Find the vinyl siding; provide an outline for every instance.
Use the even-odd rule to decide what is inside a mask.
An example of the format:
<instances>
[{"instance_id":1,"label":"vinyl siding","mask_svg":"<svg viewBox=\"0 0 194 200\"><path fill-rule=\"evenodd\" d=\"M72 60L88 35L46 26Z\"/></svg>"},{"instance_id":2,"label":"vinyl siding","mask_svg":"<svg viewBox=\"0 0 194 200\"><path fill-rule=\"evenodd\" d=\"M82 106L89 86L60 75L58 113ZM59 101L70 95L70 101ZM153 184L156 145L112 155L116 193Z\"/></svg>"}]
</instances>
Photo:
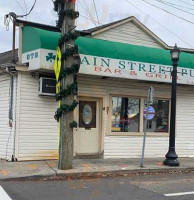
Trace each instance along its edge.
<instances>
[{"instance_id":1,"label":"vinyl siding","mask_svg":"<svg viewBox=\"0 0 194 200\"><path fill-rule=\"evenodd\" d=\"M93 36L94 38L112 41L136 45L141 45L149 47L163 48L157 41L153 39L136 25L132 22L128 22L124 24L123 24L111 29L105 31L97 34Z\"/></svg>"},{"instance_id":2,"label":"vinyl siding","mask_svg":"<svg viewBox=\"0 0 194 200\"><path fill-rule=\"evenodd\" d=\"M13 141L13 139L14 130L15 124L13 119L13 128L9 127L9 111L10 93L10 76L6 75L0 75L0 159L12 160L11 159L12 155ZM13 112L15 109L15 103L13 106ZM13 85L16 86L16 84Z\"/></svg>"},{"instance_id":3,"label":"vinyl siding","mask_svg":"<svg viewBox=\"0 0 194 200\"><path fill-rule=\"evenodd\" d=\"M54 97L43 97L38 95L39 85L39 77L33 77L29 74L25 73L22 73L20 83L20 107L19 124L18 147L18 160L35 160L50 159L57 158L58 131L58 127L57 123L54 118L54 114L58 106L56 101Z\"/></svg>"},{"instance_id":4,"label":"vinyl siding","mask_svg":"<svg viewBox=\"0 0 194 200\"><path fill-rule=\"evenodd\" d=\"M21 79L21 91L19 141L19 153L18 160L29 160L52 159L57 158L57 140L58 136L57 129L57 124L53 117L57 104L54 98L42 97L38 96L38 90L39 82L38 77L32 77L27 74L22 74ZM122 95L138 97L145 97L147 94L147 89L151 84L155 89L155 97L162 98L166 98L170 99L170 84L161 84L131 81L132 80L118 79L111 79L103 80L103 79L79 75L78 79L79 85L79 92L78 96L98 97L103 98L103 107L110 106L109 100L111 95ZM176 144L177 154L181 157L189 157L194 156L194 137L193 133L194 129L193 119L194 107L194 87L188 86L179 86L177 101L177 119ZM100 133L104 141L102 144L102 150L104 150L104 158L139 158L141 154L143 136L110 136L110 116L105 112L103 112L102 120L103 122L103 128ZM164 157L168 149L168 135L164 137L158 137L148 136L146 140L146 146L145 157Z\"/></svg>"},{"instance_id":5,"label":"vinyl siding","mask_svg":"<svg viewBox=\"0 0 194 200\"><path fill-rule=\"evenodd\" d=\"M79 89L80 95L97 96L106 96L103 107L109 106L109 97L107 96L112 94L117 95L123 95L139 97L145 97L147 94L147 89L151 84L155 89L155 97L162 98L166 98L170 99L170 84L160 84L137 82L132 81L123 79L109 79L105 80L92 78L79 77ZM194 156L194 125L193 121L194 117L194 87L186 86L178 86L177 107L177 115L176 146L177 154L181 157L189 157ZM113 136L109 135L110 131L110 118L104 111L103 115L103 119L105 125L102 131L102 135L104 135L104 142L103 146L104 152L104 158L140 158L142 149L143 136ZM167 152L168 148L168 135L163 137L157 136L148 136L146 140L145 157L164 157Z\"/></svg>"},{"instance_id":6,"label":"vinyl siding","mask_svg":"<svg viewBox=\"0 0 194 200\"><path fill-rule=\"evenodd\" d=\"M177 98L177 139L176 146L177 152L179 156L185 157L189 156L194 157L194 122L193 124L194 118L194 87L192 86L186 86L188 87L183 87L179 88L179 90Z\"/></svg>"},{"instance_id":7,"label":"vinyl siding","mask_svg":"<svg viewBox=\"0 0 194 200\"><path fill-rule=\"evenodd\" d=\"M38 94L39 82L39 77L33 77L28 73L22 73L20 81L18 99L19 101L18 106L17 121L18 125L17 130L17 156L18 160L30 160L53 159L57 158L58 135L57 128L57 123L53 117L58 105L54 98L44 97L40 97ZM78 80L78 97L98 97L103 99L103 108L110 107L110 95L122 95L138 97L146 97L148 88L151 84L155 89L155 97L162 98L166 98L170 99L170 84L159 84L152 82L147 82L123 79L116 79L110 78L105 80L95 76L87 76L79 75ZM193 120L194 114L194 87L186 86L179 86L177 101L177 127L176 136L177 152L179 156L194 156L194 125ZM104 153L104 158L140 158L143 138L143 136L110 136L110 119L111 109L108 115L106 111L102 111L102 129L100 133L102 138L102 145L101 149ZM162 46L132 22L129 22L95 35L92 37L100 39L137 45L141 45L151 47L162 48ZM145 157L164 157L168 149L168 135L164 137L154 137L148 136L146 140L146 146ZM78 141L76 139L76 135L79 132L74 131L74 151L76 151ZM78 113L77 108L75 113Z\"/></svg>"}]
</instances>

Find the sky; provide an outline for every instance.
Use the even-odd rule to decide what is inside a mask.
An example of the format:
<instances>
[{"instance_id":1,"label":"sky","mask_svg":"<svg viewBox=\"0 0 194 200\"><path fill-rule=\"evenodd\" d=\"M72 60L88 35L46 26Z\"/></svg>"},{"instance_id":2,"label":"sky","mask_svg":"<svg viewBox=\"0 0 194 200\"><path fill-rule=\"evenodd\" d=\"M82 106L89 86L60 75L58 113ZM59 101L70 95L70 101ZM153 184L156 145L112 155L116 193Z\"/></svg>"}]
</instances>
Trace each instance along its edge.
<instances>
[{"instance_id":1,"label":"sky","mask_svg":"<svg viewBox=\"0 0 194 200\"><path fill-rule=\"evenodd\" d=\"M166 43L172 47L176 42L179 47L194 48L194 1L190 0L77 0L76 8L80 13L80 17L76 20L77 29L82 30L97 26L131 16L135 16L139 20ZM9 30L7 31L4 22L4 16L10 12L14 12L18 15L26 13L26 10L29 11L35 0L0 0L0 53L11 50L12 46L12 22L9 23ZM27 18L22 18L20 19L56 26L57 14L53 9L53 4L52 0L38 0L31 14ZM18 28L16 31L16 46L18 46ZM178 16L178 18L162 10L163 9ZM95 2L97 10L97 15L95 11L94 2ZM188 21L185 21L179 18L183 18ZM150 5L146 1L154 5L155 6ZM173 8L168 5L176 7L177 8ZM161 9L156 8L156 6Z\"/></svg>"}]
</instances>

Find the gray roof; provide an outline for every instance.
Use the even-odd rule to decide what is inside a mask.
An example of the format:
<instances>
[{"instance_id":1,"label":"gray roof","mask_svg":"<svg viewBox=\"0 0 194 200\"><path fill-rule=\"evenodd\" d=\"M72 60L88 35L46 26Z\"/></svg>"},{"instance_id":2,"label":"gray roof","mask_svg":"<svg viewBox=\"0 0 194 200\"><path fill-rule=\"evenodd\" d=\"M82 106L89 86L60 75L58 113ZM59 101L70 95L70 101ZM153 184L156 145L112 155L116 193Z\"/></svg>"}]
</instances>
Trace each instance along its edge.
<instances>
[{"instance_id":1,"label":"gray roof","mask_svg":"<svg viewBox=\"0 0 194 200\"><path fill-rule=\"evenodd\" d=\"M33 27L42 29L56 32L60 32L61 31L59 27L49 25L45 24L42 24L34 22L28 21L17 19L16 20L16 25L18 26L20 23L24 25L25 26L31 26Z\"/></svg>"},{"instance_id":2,"label":"gray roof","mask_svg":"<svg viewBox=\"0 0 194 200\"><path fill-rule=\"evenodd\" d=\"M16 24L19 25L21 23L26 26L32 26L34 27L43 29L52 31L61 32L61 31L59 27L43 24L38 23L34 22L28 21L17 19L16 20ZM83 31L79 30L79 32L84 34L85 33L90 33L94 32L103 28L105 28L111 25L113 25L119 22L121 22L129 18L133 18L131 17L133 16L129 17L116 21L106 24L96 27L90 29L84 30Z\"/></svg>"},{"instance_id":3,"label":"gray roof","mask_svg":"<svg viewBox=\"0 0 194 200\"><path fill-rule=\"evenodd\" d=\"M60 32L60 29L58 27L54 26L47 25L43 24L41 24L34 22L26 21L17 19L16 22L17 27L21 22L24 25L28 26L32 26L34 27L43 29L58 32ZM85 30L79 31L81 36L91 35L92 33L97 31L108 27L123 21L127 19L133 18L137 19L133 16L131 16L120 20L109 23L96 27ZM12 52L10 51L6 51L8 52L0 53L0 65L4 63L10 63L12 60ZM194 49L182 48L180 49L184 52L194 53ZM16 49L16 57L18 57L18 49ZM167 49L171 49L174 47L167 46L170 47ZM141 23L142 22L138 22L140 23L144 26L146 26ZM155 35L154 32L153 34Z\"/></svg>"},{"instance_id":4,"label":"gray roof","mask_svg":"<svg viewBox=\"0 0 194 200\"><path fill-rule=\"evenodd\" d=\"M12 51L11 50L6 52L0 53L0 66L2 64L11 63L12 61ZM18 49L15 49L15 52L16 60L17 62L18 54Z\"/></svg>"},{"instance_id":5,"label":"gray roof","mask_svg":"<svg viewBox=\"0 0 194 200\"><path fill-rule=\"evenodd\" d=\"M37 28L43 29L45 30L57 32L61 32L61 29L59 27L55 26L54 26L43 24L38 23L34 22L28 21L17 19L16 20L16 25L19 26L19 24L23 24L25 26L31 26ZM83 36L90 34L86 31L77 30L80 34L82 36Z\"/></svg>"},{"instance_id":6,"label":"gray roof","mask_svg":"<svg viewBox=\"0 0 194 200\"><path fill-rule=\"evenodd\" d=\"M83 31L89 33L93 33L94 32L102 29L110 26L118 23L123 21L127 19L133 18L133 16L132 16L119 20L109 23L99 26L85 30Z\"/></svg>"}]
</instances>

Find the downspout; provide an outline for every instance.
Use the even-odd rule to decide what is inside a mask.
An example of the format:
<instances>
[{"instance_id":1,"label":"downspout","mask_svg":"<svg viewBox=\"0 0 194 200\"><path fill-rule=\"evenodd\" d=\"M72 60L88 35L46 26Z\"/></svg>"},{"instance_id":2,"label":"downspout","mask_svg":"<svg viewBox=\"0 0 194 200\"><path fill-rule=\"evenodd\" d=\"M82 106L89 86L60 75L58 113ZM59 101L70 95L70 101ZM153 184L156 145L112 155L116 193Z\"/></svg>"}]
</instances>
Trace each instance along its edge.
<instances>
[{"instance_id":1,"label":"downspout","mask_svg":"<svg viewBox=\"0 0 194 200\"><path fill-rule=\"evenodd\" d=\"M12 74L10 74L11 76L11 85L10 83L11 88L9 89L11 89L10 94L11 92L10 96L10 100L9 113L9 126L12 127L13 115L13 92L14 82L14 78ZM16 63L15 54L15 31L16 27L15 24L15 20L13 17L13 30L12 45L12 63L16 64L14 63Z\"/></svg>"},{"instance_id":2,"label":"downspout","mask_svg":"<svg viewBox=\"0 0 194 200\"><path fill-rule=\"evenodd\" d=\"M16 62L15 55L15 40L16 26L15 18L13 18L13 32L12 45L12 61L15 65Z\"/></svg>"},{"instance_id":3,"label":"downspout","mask_svg":"<svg viewBox=\"0 0 194 200\"><path fill-rule=\"evenodd\" d=\"M9 115L9 126L10 128L14 128L14 130L13 143L12 158L12 162L14 161L15 147L15 124L14 122L14 127L13 126L13 102L14 94L13 96L14 90L14 77L11 73L11 81L10 88L11 86L10 91L11 89L10 94L10 98ZM16 23L14 17L13 19L13 29L12 46L12 63L16 64L15 47L15 41L16 27Z\"/></svg>"}]
</instances>

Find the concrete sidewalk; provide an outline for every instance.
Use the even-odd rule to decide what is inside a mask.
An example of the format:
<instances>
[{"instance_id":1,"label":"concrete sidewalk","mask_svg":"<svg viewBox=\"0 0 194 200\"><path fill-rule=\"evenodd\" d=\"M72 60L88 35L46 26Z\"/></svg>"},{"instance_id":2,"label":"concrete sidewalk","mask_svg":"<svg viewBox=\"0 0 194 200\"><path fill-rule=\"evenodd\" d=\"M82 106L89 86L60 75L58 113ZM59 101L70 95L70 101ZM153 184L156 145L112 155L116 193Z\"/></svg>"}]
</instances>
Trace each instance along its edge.
<instances>
[{"instance_id":1,"label":"concrete sidewalk","mask_svg":"<svg viewBox=\"0 0 194 200\"><path fill-rule=\"evenodd\" d=\"M156 158L152 159L145 159L145 163L144 168L139 167L140 159L79 159L75 159L73 162L73 169L69 170L57 170L57 161L55 160L36 161L16 162L12 162L0 161L0 180L8 180L19 179L23 180L48 179L61 179L59 178L68 179L91 178L103 177L126 176L130 174L143 173L150 173L171 172L190 171L194 171L194 158L179 158L180 163L180 167L167 167L162 164L163 158Z\"/></svg>"}]
</instances>

